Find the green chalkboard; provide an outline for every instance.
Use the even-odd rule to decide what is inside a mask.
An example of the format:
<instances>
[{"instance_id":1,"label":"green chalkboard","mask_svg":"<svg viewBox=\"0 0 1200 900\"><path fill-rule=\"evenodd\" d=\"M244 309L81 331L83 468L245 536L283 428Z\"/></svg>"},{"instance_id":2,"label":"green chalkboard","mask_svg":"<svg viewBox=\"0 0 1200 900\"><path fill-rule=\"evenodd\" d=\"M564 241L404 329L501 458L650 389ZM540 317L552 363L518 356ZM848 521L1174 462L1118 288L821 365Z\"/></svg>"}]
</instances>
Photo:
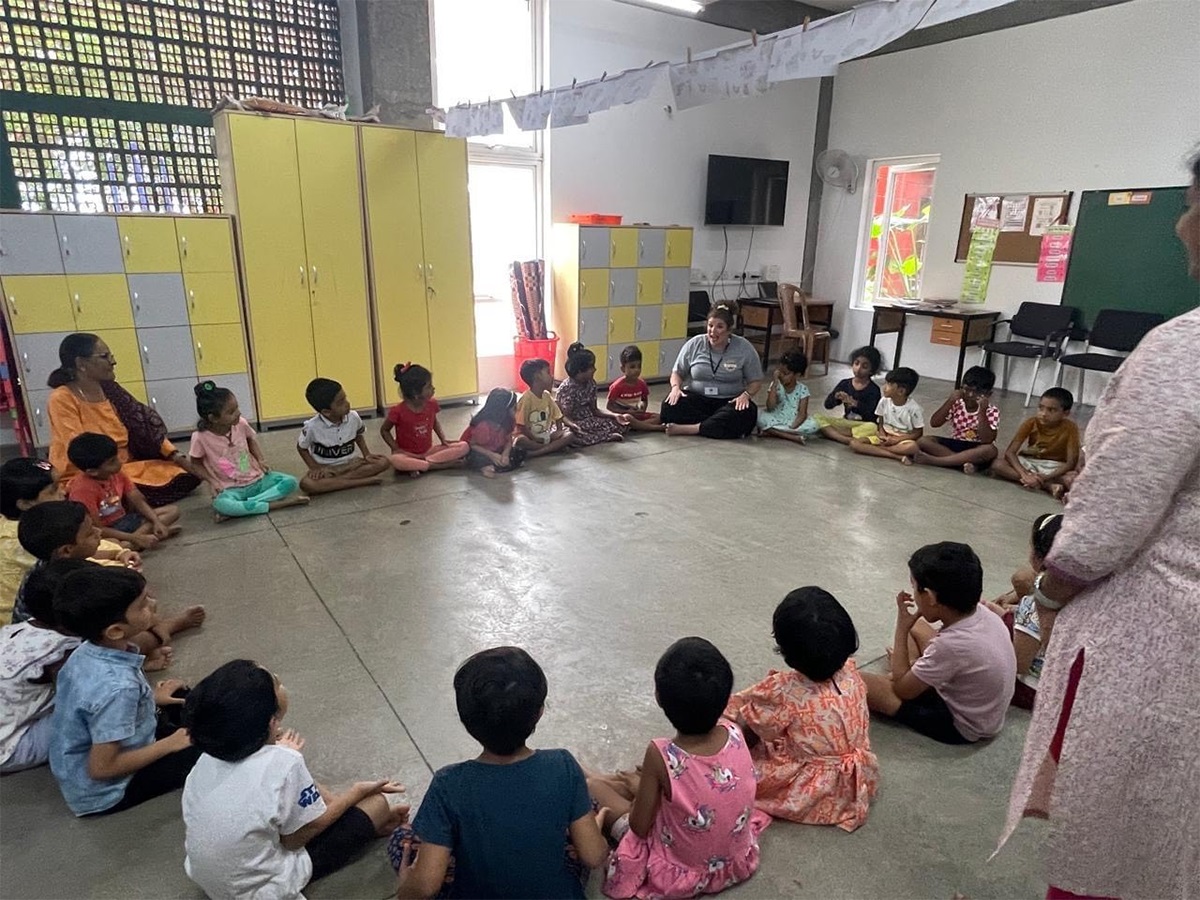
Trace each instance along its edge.
<instances>
[{"instance_id":1,"label":"green chalkboard","mask_svg":"<svg viewBox=\"0 0 1200 900\"><path fill-rule=\"evenodd\" d=\"M1186 187L1086 191L1081 196L1061 303L1082 309L1086 324L1090 325L1098 312L1105 308L1158 312L1169 318L1195 308L1200 302L1200 286L1189 277L1186 252L1173 229L1185 206ZM1137 199L1148 192L1150 203L1110 203L1110 194L1113 200Z\"/></svg>"}]
</instances>

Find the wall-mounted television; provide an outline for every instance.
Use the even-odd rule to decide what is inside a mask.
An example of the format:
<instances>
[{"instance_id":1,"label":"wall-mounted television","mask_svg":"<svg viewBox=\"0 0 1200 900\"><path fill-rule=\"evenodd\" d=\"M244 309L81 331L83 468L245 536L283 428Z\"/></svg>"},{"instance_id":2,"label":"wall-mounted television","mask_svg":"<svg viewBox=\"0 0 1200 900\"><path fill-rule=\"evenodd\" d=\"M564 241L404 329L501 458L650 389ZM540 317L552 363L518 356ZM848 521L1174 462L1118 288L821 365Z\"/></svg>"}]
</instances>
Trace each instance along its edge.
<instances>
[{"instance_id":1,"label":"wall-mounted television","mask_svg":"<svg viewBox=\"0 0 1200 900\"><path fill-rule=\"evenodd\" d=\"M789 161L713 155L708 157L708 169L705 220L705 225L721 225L782 226L784 222L789 165Z\"/></svg>"}]
</instances>

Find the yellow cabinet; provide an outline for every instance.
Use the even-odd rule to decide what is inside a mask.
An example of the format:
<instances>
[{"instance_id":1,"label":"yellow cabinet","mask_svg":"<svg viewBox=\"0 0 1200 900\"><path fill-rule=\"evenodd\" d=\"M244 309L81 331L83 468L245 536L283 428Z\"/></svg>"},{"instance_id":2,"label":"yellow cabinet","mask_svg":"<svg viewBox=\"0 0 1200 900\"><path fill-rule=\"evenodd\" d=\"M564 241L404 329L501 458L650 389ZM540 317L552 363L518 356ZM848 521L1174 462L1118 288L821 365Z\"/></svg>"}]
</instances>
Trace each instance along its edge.
<instances>
[{"instance_id":1,"label":"yellow cabinet","mask_svg":"<svg viewBox=\"0 0 1200 900\"><path fill-rule=\"evenodd\" d=\"M125 271L129 273L167 273L180 271L180 259L176 244L175 220L166 216L137 215L117 217L118 230Z\"/></svg>"},{"instance_id":2,"label":"yellow cabinet","mask_svg":"<svg viewBox=\"0 0 1200 900\"><path fill-rule=\"evenodd\" d=\"M614 268L631 268L637 266L638 258L638 228L610 228L610 265Z\"/></svg>"},{"instance_id":3,"label":"yellow cabinet","mask_svg":"<svg viewBox=\"0 0 1200 900\"><path fill-rule=\"evenodd\" d=\"M639 345L643 355L642 379L660 376L660 346L659 341L643 341Z\"/></svg>"},{"instance_id":4,"label":"yellow cabinet","mask_svg":"<svg viewBox=\"0 0 1200 900\"><path fill-rule=\"evenodd\" d=\"M596 346L587 348L594 352L596 359L596 368L594 379L599 386L606 386L610 378L608 371L608 346ZM598 396L598 402L602 408L606 401L606 397L602 396Z\"/></svg>"},{"instance_id":5,"label":"yellow cabinet","mask_svg":"<svg viewBox=\"0 0 1200 900\"><path fill-rule=\"evenodd\" d=\"M239 297L236 273L230 272L203 272L191 273L183 276L189 321L194 325L240 323Z\"/></svg>"},{"instance_id":6,"label":"yellow cabinet","mask_svg":"<svg viewBox=\"0 0 1200 900\"><path fill-rule=\"evenodd\" d=\"M664 274L662 268L642 268L637 271L637 305L653 305L662 303L663 297Z\"/></svg>"},{"instance_id":7,"label":"yellow cabinet","mask_svg":"<svg viewBox=\"0 0 1200 900\"><path fill-rule=\"evenodd\" d=\"M67 275L67 283L71 304L74 310L75 329L84 332L96 332L103 328L132 328L134 324L127 279L123 274L105 274L101 275Z\"/></svg>"},{"instance_id":8,"label":"yellow cabinet","mask_svg":"<svg viewBox=\"0 0 1200 900\"><path fill-rule=\"evenodd\" d=\"M179 265L184 273L203 272L223 272L234 271L232 264L234 260L231 231L228 219L196 216L176 218L175 225Z\"/></svg>"},{"instance_id":9,"label":"yellow cabinet","mask_svg":"<svg viewBox=\"0 0 1200 900\"><path fill-rule=\"evenodd\" d=\"M144 378L137 334L133 328L122 328L120 329L98 329L94 332L108 347L116 362L116 378L124 386L127 382L138 383L143 382Z\"/></svg>"},{"instance_id":10,"label":"yellow cabinet","mask_svg":"<svg viewBox=\"0 0 1200 900\"><path fill-rule=\"evenodd\" d=\"M688 304L665 304L662 309L662 324L661 335L663 339L684 338L687 334L687 324Z\"/></svg>"},{"instance_id":11,"label":"yellow cabinet","mask_svg":"<svg viewBox=\"0 0 1200 900\"><path fill-rule=\"evenodd\" d=\"M634 342L635 337L636 323L635 308L631 307L614 307L609 309L609 319L608 340L609 344Z\"/></svg>"},{"instance_id":12,"label":"yellow cabinet","mask_svg":"<svg viewBox=\"0 0 1200 900\"><path fill-rule=\"evenodd\" d=\"M212 325L194 325L191 329L197 373L202 377L244 372L247 368L242 333L241 324L214 324Z\"/></svg>"},{"instance_id":13,"label":"yellow cabinet","mask_svg":"<svg viewBox=\"0 0 1200 900\"><path fill-rule=\"evenodd\" d=\"M666 231L665 246L665 264L669 267L690 267L692 255L692 246L693 236L691 228L671 228Z\"/></svg>"},{"instance_id":14,"label":"yellow cabinet","mask_svg":"<svg viewBox=\"0 0 1200 900\"><path fill-rule=\"evenodd\" d=\"M121 380L121 386L143 404L148 404L148 396L145 384L143 381L132 382Z\"/></svg>"},{"instance_id":15,"label":"yellow cabinet","mask_svg":"<svg viewBox=\"0 0 1200 900\"><path fill-rule=\"evenodd\" d=\"M8 321L14 334L22 334L44 332L72 332L76 330L66 275L15 275L4 277L2 284L8 315Z\"/></svg>"},{"instance_id":16,"label":"yellow cabinet","mask_svg":"<svg viewBox=\"0 0 1200 900\"><path fill-rule=\"evenodd\" d=\"M609 295L610 287L610 269L580 269L579 278L579 306L586 308L599 308L608 306L610 301Z\"/></svg>"}]
</instances>

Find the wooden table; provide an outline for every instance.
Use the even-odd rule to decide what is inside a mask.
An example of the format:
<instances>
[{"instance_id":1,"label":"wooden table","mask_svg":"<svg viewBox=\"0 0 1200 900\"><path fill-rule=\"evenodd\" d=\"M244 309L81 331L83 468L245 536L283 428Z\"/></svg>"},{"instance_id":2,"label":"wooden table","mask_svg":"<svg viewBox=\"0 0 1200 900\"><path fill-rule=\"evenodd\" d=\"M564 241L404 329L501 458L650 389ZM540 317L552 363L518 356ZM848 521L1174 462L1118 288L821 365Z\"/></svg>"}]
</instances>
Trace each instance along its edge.
<instances>
[{"instance_id":1,"label":"wooden table","mask_svg":"<svg viewBox=\"0 0 1200 900\"><path fill-rule=\"evenodd\" d=\"M893 368L900 366L906 320L909 315L933 318L930 342L956 347L959 351L955 382L957 388L961 383L966 351L969 347L980 346L992 339L996 321L1000 318L1002 312L976 308L953 307L941 309L930 307L914 307L883 305L875 305L869 343L874 345L877 335L897 334Z\"/></svg>"},{"instance_id":2,"label":"wooden table","mask_svg":"<svg viewBox=\"0 0 1200 900\"><path fill-rule=\"evenodd\" d=\"M740 319L740 330L744 337L747 330L753 332L755 337L761 334L763 342L762 361L765 368L769 360L774 329L783 325L782 309L778 299L757 298L747 299L738 300ZM807 303L811 325L819 329L828 329L831 324L834 304L828 301L809 299ZM803 320L798 299L795 303L797 310L797 323Z\"/></svg>"}]
</instances>

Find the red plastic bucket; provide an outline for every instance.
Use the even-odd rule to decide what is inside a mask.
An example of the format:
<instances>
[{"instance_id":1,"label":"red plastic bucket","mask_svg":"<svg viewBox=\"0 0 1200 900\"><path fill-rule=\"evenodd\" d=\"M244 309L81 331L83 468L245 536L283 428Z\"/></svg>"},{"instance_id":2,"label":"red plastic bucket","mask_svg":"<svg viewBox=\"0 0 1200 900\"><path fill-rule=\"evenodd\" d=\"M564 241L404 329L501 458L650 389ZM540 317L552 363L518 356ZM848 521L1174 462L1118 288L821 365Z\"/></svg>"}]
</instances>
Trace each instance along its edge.
<instances>
[{"instance_id":1,"label":"red plastic bucket","mask_svg":"<svg viewBox=\"0 0 1200 900\"><path fill-rule=\"evenodd\" d=\"M552 372L555 366L557 349L559 341L558 336L551 332L549 338L542 340L527 339L519 337L514 337L513 372L513 385L515 390L519 392L526 390L527 386L521 378L520 373L521 366L526 360L535 359L544 359L550 364Z\"/></svg>"}]
</instances>

